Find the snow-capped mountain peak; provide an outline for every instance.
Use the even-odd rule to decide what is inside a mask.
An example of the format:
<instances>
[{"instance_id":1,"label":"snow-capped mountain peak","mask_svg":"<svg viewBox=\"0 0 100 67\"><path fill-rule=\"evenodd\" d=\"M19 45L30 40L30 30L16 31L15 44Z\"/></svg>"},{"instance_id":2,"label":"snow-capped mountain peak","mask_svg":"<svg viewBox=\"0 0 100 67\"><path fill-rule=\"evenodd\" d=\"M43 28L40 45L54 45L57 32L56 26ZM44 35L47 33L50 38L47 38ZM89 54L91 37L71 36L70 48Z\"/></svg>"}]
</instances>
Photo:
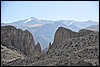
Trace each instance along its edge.
<instances>
[{"instance_id":1,"label":"snow-capped mountain peak","mask_svg":"<svg viewBox=\"0 0 100 67\"><path fill-rule=\"evenodd\" d=\"M32 17L28 19L23 23L26 23L33 20L35 21L39 21L37 18L33 17Z\"/></svg>"}]
</instances>

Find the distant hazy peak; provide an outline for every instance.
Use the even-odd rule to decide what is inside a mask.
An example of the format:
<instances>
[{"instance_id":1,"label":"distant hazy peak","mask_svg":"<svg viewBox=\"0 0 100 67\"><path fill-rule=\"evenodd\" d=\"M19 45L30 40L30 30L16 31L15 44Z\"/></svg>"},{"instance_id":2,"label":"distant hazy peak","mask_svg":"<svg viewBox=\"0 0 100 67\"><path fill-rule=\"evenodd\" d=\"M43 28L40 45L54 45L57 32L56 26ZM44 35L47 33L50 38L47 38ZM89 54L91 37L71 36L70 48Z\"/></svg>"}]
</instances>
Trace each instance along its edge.
<instances>
[{"instance_id":1,"label":"distant hazy peak","mask_svg":"<svg viewBox=\"0 0 100 67\"><path fill-rule=\"evenodd\" d=\"M33 17L29 18L31 19L38 20L37 18Z\"/></svg>"}]
</instances>

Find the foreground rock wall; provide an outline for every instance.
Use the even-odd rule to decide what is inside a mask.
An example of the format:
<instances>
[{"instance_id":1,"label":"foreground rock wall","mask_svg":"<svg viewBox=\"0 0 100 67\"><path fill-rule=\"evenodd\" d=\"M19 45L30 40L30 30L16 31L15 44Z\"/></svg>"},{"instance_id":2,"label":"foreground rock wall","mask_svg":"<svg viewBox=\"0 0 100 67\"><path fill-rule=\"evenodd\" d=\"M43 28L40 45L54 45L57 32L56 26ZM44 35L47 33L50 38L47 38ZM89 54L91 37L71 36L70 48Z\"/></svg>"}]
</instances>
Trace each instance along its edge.
<instances>
[{"instance_id":1,"label":"foreground rock wall","mask_svg":"<svg viewBox=\"0 0 100 67\"><path fill-rule=\"evenodd\" d=\"M13 48L17 50L20 50L23 54L28 55L32 55L35 48L35 45L34 40L32 34L28 31L26 30L24 31L20 29L16 29L15 27L11 26L1 26L1 41L2 45L3 45L9 48Z\"/></svg>"}]
</instances>

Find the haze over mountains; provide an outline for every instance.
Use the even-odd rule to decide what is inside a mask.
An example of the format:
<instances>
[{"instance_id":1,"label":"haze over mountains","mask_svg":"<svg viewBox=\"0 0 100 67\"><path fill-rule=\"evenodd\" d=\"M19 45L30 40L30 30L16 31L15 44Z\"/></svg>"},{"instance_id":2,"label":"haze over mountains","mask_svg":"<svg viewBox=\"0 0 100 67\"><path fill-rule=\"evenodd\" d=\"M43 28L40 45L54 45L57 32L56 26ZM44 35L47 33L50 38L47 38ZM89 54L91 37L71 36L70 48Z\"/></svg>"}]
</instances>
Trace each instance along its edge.
<instances>
[{"instance_id":1,"label":"haze over mountains","mask_svg":"<svg viewBox=\"0 0 100 67\"><path fill-rule=\"evenodd\" d=\"M27 30L31 32L34 38L35 44L37 44L39 42L41 46L42 49L46 48L47 47L48 47L50 42L53 43L53 41L54 37L53 37L55 33L58 28L59 27L63 27L73 30L71 31L76 31L77 32L81 29L91 29L91 26L94 26L92 27L93 29L95 25L97 25L95 29L95 31L98 31L99 29L99 24L98 26L99 22L92 21L90 20L82 22L81 21L67 20L60 20L56 21L48 20L40 20L34 17L32 17L24 20L22 20L16 21L12 23L3 23L0 25L4 26L11 25L16 27L17 28L24 29L22 30Z\"/></svg>"},{"instance_id":2,"label":"haze over mountains","mask_svg":"<svg viewBox=\"0 0 100 67\"><path fill-rule=\"evenodd\" d=\"M99 24L97 25L92 25L88 27L84 28L90 30L99 31Z\"/></svg>"}]
</instances>

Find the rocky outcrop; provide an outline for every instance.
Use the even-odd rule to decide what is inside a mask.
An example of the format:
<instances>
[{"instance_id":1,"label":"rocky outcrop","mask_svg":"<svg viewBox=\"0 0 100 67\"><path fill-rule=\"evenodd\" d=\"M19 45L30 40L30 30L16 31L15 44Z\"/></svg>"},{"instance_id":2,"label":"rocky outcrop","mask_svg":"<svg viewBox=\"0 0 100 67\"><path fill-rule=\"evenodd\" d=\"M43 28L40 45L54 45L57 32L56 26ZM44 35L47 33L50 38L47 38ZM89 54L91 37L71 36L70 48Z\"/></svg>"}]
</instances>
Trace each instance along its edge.
<instances>
[{"instance_id":1,"label":"rocky outcrop","mask_svg":"<svg viewBox=\"0 0 100 67\"><path fill-rule=\"evenodd\" d=\"M39 42L38 42L36 46L35 47L35 51L39 53L40 55L41 51L41 46Z\"/></svg>"},{"instance_id":2,"label":"rocky outcrop","mask_svg":"<svg viewBox=\"0 0 100 67\"><path fill-rule=\"evenodd\" d=\"M63 41L73 38L78 38L86 35L94 31L88 30L83 29L78 32L74 32L69 29L63 27L59 27L56 32L54 37L54 41L52 45L51 44L51 48L56 48L57 46L58 45L62 43Z\"/></svg>"},{"instance_id":3,"label":"rocky outcrop","mask_svg":"<svg viewBox=\"0 0 100 67\"><path fill-rule=\"evenodd\" d=\"M50 41L48 50L52 49L51 48L51 43Z\"/></svg>"},{"instance_id":4,"label":"rocky outcrop","mask_svg":"<svg viewBox=\"0 0 100 67\"><path fill-rule=\"evenodd\" d=\"M74 32L68 29L61 27L60 27L55 34L55 36L53 44L49 43L49 51L48 49L47 53L41 53L41 47L39 43L37 43L37 44L34 48L34 54L35 56L26 57L26 58L22 60L16 59L16 60L9 63L8 64L8 65L13 66L13 65L20 66L20 65L24 66L28 65L26 66L99 66L99 32L89 31L91 30L85 30L83 29L78 32ZM6 33L6 35L3 35L6 37L1 43L6 44L4 45L9 47L10 46L14 46L15 49L16 48L14 43L14 45L12 45L12 42L10 39L10 37L11 35ZM9 46L7 44L3 43L7 41L8 40L5 39L8 38L9 37L9 38L8 42L7 43L9 44ZM26 34L26 39L27 37L30 41L30 37L28 38ZM25 35L24 34L20 36L20 37ZM27 38L24 42L26 41L27 44ZM18 33L20 34L24 33L22 32L23 33ZM12 34L13 36L15 35L13 34ZM2 37L3 40L3 36L2 35ZM14 39L13 43L15 41ZM13 48L14 47L10 47L11 48ZM27 49L26 46L25 49ZM16 27L15 29L17 30ZM10 44L10 40L11 41L11 42ZM7 29L6 31L8 31ZM3 34L3 30L2 33ZM23 42L23 39L22 40ZM24 46L23 47L24 49ZM1 48L2 50L2 47Z\"/></svg>"},{"instance_id":5,"label":"rocky outcrop","mask_svg":"<svg viewBox=\"0 0 100 67\"><path fill-rule=\"evenodd\" d=\"M23 54L28 55L34 55L33 52L35 49L35 45L34 40L32 34L28 31L26 30L24 31L20 29L17 29L13 26L1 26L1 44L2 44L7 47L11 49L13 48L22 52Z\"/></svg>"},{"instance_id":6,"label":"rocky outcrop","mask_svg":"<svg viewBox=\"0 0 100 67\"><path fill-rule=\"evenodd\" d=\"M78 37L78 34L77 33L72 31L69 29L67 29L63 27L59 27L56 32L54 37L54 41L51 48L56 46L60 44L61 43L66 39L69 40L67 39Z\"/></svg>"},{"instance_id":7,"label":"rocky outcrop","mask_svg":"<svg viewBox=\"0 0 100 67\"><path fill-rule=\"evenodd\" d=\"M78 33L79 37L80 37L84 36L93 32L94 31L83 29L81 29Z\"/></svg>"},{"instance_id":8,"label":"rocky outcrop","mask_svg":"<svg viewBox=\"0 0 100 67\"><path fill-rule=\"evenodd\" d=\"M99 66L99 33L97 32L91 32L91 33L81 37L75 38L66 39L60 43L60 45L57 44L57 48L52 48L50 49L45 57L42 57L42 59L39 59L38 62L35 62L31 65L38 66L36 65L41 66ZM60 35L59 37L61 37Z\"/></svg>"},{"instance_id":9,"label":"rocky outcrop","mask_svg":"<svg viewBox=\"0 0 100 67\"><path fill-rule=\"evenodd\" d=\"M6 65L11 62L19 59L24 59L24 55L21 53L13 49L13 50L10 49L2 45L1 46L1 64L2 66Z\"/></svg>"}]
</instances>

